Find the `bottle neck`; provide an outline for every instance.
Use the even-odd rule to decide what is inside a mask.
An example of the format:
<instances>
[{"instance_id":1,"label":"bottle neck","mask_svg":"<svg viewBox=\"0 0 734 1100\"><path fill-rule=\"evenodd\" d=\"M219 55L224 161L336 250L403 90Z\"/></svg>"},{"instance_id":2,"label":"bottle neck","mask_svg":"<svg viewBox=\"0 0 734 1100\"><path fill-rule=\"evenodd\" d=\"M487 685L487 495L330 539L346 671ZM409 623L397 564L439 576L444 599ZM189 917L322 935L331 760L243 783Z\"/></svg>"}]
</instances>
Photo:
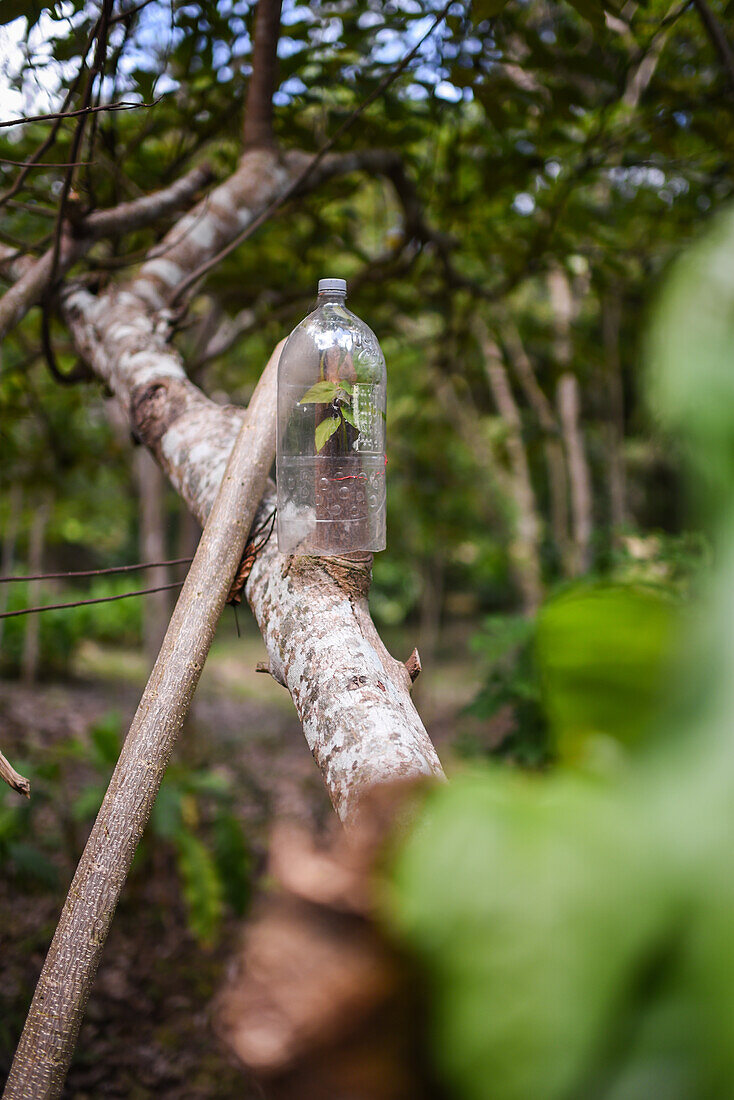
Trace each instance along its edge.
<instances>
[{"instance_id":1,"label":"bottle neck","mask_svg":"<svg viewBox=\"0 0 734 1100\"><path fill-rule=\"evenodd\" d=\"M346 300L346 293L342 291L329 290L318 293L317 304L319 306L326 304L344 304Z\"/></svg>"}]
</instances>

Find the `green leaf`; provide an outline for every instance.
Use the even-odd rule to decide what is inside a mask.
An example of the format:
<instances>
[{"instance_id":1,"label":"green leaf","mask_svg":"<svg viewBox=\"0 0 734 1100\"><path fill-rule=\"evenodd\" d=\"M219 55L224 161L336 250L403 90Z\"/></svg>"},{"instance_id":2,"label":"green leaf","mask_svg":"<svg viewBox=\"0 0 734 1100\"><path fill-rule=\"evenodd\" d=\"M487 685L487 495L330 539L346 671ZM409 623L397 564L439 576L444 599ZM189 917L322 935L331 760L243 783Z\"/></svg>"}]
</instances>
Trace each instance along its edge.
<instances>
[{"instance_id":1,"label":"green leaf","mask_svg":"<svg viewBox=\"0 0 734 1100\"><path fill-rule=\"evenodd\" d=\"M320 381L310 388L298 402L302 405L312 403L331 403L336 396L337 390L337 386L334 382L326 381Z\"/></svg>"},{"instance_id":2,"label":"green leaf","mask_svg":"<svg viewBox=\"0 0 734 1100\"><path fill-rule=\"evenodd\" d=\"M36 2L30 3L26 0L5 0L0 6L0 25L5 25L24 15L28 18L28 29L32 28L40 17L42 10L42 5Z\"/></svg>"},{"instance_id":3,"label":"green leaf","mask_svg":"<svg viewBox=\"0 0 734 1100\"><path fill-rule=\"evenodd\" d=\"M179 872L181 876L184 896L187 905L189 929L199 942L208 946L214 942L221 922L223 907L223 884L211 852L195 835L183 829L176 837Z\"/></svg>"},{"instance_id":4,"label":"green leaf","mask_svg":"<svg viewBox=\"0 0 734 1100\"><path fill-rule=\"evenodd\" d=\"M359 430L359 426L355 418L354 412L351 408L344 406L340 410L343 417L348 423L358 430Z\"/></svg>"},{"instance_id":5,"label":"green leaf","mask_svg":"<svg viewBox=\"0 0 734 1100\"><path fill-rule=\"evenodd\" d=\"M36 880L50 889L56 889L58 885L58 870L43 853L35 846L22 842L13 842L8 845L8 853L12 861L15 873L21 877Z\"/></svg>"},{"instance_id":6,"label":"green leaf","mask_svg":"<svg viewBox=\"0 0 734 1100\"><path fill-rule=\"evenodd\" d=\"M179 786L166 778L162 784L154 805L151 817L151 827L156 836L173 841L182 827L181 791Z\"/></svg>"},{"instance_id":7,"label":"green leaf","mask_svg":"<svg viewBox=\"0 0 734 1100\"><path fill-rule=\"evenodd\" d=\"M598 0L568 0L568 2L577 12L583 19L592 24L595 30L602 30L605 28L604 5Z\"/></svg>"},{"instance_id":8,"label":"green leaf","mask_svg":"<svg viewBox=\"0 0 734 1100\"><path fill-rule=\"evenodd\" d=\"M473 21L477 23L490 19L499 15L509 0L473 0L471 12Z\"/></svg>"},{"instance_id":9,"label":"green leaf","mask_svg":"<svg viewBox=\"0 0 734 1100\"><path fill-rule=\"evenodd\" d=\"M120 750L120 735L121 717L117 711L110 711L97 721L90 731L90 735L100 764L107 765L116 765Z\"/></svg>"},{"instance_id":10,"label":"green leaf","mask_svg":"<svg viewBox=\"0 0 734 1100\"><path fill-rule=\"evenodd\" d=\"M658 714L670 673L671 656L679 633L677 606L668 598L650 588L601 584L574 588L546 604L539 615L537 631L537 655L546 709L562 756L576 758L589 736L603 734L632 745L650 728Z\"/></svg>"},{"instance_id":11,"label":"green leaf","mask_svg":"<svg viewBox=\"0 0 734 1100\"><path fill-rule=\"evenodd\" d=\"M339 380L338 386L340 390L347 394L351 396L353 393L353 387L351 383L345 380Z\"/></svg>"},{"instance_id":12,"label":"green leaf","mask_svg":"<svg viewBox=\"0 0 734 1100\"><path fill-rule=\"evenodd\" d=\"M712 492L711 504L730 500L734 475L734 372L731 367L734 341L734 211L728 209L715 220L706 234L677 260L659 298L647 342L651 404L664 425L687 444L688 454L703 485Z\"/></svg>"},{"instance_id":13,"label":"green leaf","mask_svg":"<svg viewBox=\"0 0 734 1100\"><path fill-rule=\"evenodd\" d=\"M336 431L341 422L339 417L329 417L319 423L316 428L315 433L315 441L316 451L320 452L326 443Z\"/></svg>"},{"instance_id":14,"label":"green leaf","mask_svg":"<svg viewBox=\"0 0 734 1100\"><path fill-rule=\"evenodd\" d=\"M230 811L222 811L216 818L214 824L214 853L217 866L222 881L226 899L237 916L243 916L251 896L251 882L253 870L253 862L241 824Z\"/></svg>"},{"instance_id":15,"label":"green leaf","mask_svg":"<svg viewBox=\"0 0 734 1100\"><path fill-rule=\"evenodd\" d=\"M106 783L92 783L83 788L71 803L71 817L77 821L88 821L94 819L100 807L106 791Z\"/></svg>"},{"instance_id":16,"label":"green leaf","mask_svg":"<svg viewBox=\"0 0 734 1100\"><path fill-rule=\"evenodd\" d=\"M466 1100L560 1100L570 1097L612 1096L612 1090L588 1088L590 1082L607 1081L610 1037L625 1025L626 991L638 991L661 934L669 929L671 903L641 803L577 778L530 778L498 769L476 769L431 792L413 829L396 857L389 900L389 920L422 965L431 989L431 1050L451 1096ZM656 1088L624 1093L624 1097L670 1095Z\"/></svg>"}]
</instances>

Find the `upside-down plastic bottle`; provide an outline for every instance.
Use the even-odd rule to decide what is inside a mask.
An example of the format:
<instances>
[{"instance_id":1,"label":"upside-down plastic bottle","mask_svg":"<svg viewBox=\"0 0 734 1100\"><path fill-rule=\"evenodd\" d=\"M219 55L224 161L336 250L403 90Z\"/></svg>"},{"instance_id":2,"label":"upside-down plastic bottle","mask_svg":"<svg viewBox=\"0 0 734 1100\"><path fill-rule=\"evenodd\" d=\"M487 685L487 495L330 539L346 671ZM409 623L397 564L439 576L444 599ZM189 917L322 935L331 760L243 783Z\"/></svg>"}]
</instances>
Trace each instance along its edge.
<instances>
[{"instance_id":1,"label":"upside-down plastic bottle","mask_svg":"<svg viewBox=\"0 0 734 1100\"><path fill-rule=\"evenodd\" d=\"M277 524L279 549L284 553L323 556L337 556L356 551L379 551L386 547L385 437L386 373L384 357L374 332L346 307L346 281L332 278L319 280L317 307L291 332L280 359L278 371L277 464Z\"/></svg>"}]
</instances>

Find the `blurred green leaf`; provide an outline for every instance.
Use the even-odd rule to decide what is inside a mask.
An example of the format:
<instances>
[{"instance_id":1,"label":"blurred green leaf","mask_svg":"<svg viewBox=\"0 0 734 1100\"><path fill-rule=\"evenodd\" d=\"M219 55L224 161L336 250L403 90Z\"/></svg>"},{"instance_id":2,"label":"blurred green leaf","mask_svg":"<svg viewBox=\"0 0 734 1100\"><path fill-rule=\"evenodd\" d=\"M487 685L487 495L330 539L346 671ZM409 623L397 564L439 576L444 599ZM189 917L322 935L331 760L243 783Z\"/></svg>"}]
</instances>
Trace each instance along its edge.
<instances>
[{"instance_id":1,"label":"blurred green leaf","mask_svg":"<svg viewBox=\"0 0 734 1100\"><path fill-rule=\"evenodd\" d=\"M734 372L732 368L732 348L734 344L734 310L732 303L734 280L734 210L730 209L715 220L696 245L685 252L675 264L660 294L647 339L650 403L665 425L687 444L687 456L699 478L715 494L712 502L719 506L730 496L734 472Z\"/></svg>"},{"instance_id":2,"label":"blurred green leaf","mask_svg":"<svg viewBox=\"0 0 734 1100\"><path fill-rule=\"evenodd\" d=\"M661 592L646 588L602 584L577 587L549 601L538 614L537 655L545 705L558 749L563 757L573 760L583 753L584 740L595 734L606 734L630 746L651 728L660 711L679 631L679 612L671 599Z\"/></svg>"},{"instance_id":3,"label":"blurred green leaf","mask_svg":"<svg viewBox=\"0 0 734 1100\"><path fill-rule=\"evenodd\" d=\"M223 884L213 857L203 842L187 830L181 830L175 838L179 871L186 903L189 928L194 936L204 945L214 944L220 925L223 913Z\"/></svg>"},{"instance_id":4,"label":"blurred green leaf","mask_svg":"<svg viewBox=\"0 0 734 1100\"><path fill-rule=\"evenodd\" d=\"M90 737L100 764L114 767L119 756L121 745L121 715L116 711L110 711L97 721L90 729Z\"/></svg>"},{"instance_id":5,"label":"blurred green leaf","mask_svg":"<svg viewBox=\"0 0 734 1100\"><path fill-rule=\"evenodd\" d=\"M634 990L635 977L669 923L665 881L635 806L593 784L567 778L529 779L498 771L478 769L429 794L417 825L396 855L388 915L425 968L430 980L432 1038L437 1062L455 1097L471 1100L560 1100L573 1096L612 1042L621 1009Z\"/></svg>"},{"instance_id":6,"label":"blurred green leaf","mask_svg":"<svg viewBox=\"0 0 734 1100\"><path fill-rule=\"evenodd\" d=\"M241 824L231 812L222 809L217 815L214 822L214 854L219 874L221 878L226 899L236 916L243 916L249 903L252 887L253 862Z\"/></svg>"},{"instance_id":7,"label":"blurred green leaf","mask_svg":"<svg viewBox=\"0 0 734 1100\"><path fill-rule=\"evenodd\" d=\"M9 843L8 851L15 873L22 877L35 880L50 889L57 889L59 877L57 869L51 861L34 845L21 841Z\"/></svg>"}]
</instances>

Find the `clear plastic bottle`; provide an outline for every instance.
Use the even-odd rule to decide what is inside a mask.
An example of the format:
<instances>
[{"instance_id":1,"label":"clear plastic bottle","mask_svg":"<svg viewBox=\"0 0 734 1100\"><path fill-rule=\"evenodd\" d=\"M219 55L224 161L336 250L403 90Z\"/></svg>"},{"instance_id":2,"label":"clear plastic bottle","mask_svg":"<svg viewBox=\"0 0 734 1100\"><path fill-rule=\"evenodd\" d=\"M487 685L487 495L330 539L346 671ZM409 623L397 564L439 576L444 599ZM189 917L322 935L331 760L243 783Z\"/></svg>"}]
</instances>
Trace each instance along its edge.
<instances>
[{"instance_id":1,"label":"clear plastic bottle","mask_svg":"<svg viewBox=\"0 0 734 1100\"><path fill-rule=\"evenodd\" d=\"M322 556L336 556L356 551L379 551L386 547L385 435L386 373L384 357L373 331L345 307L346 281L339 279L323 279L319 281L317 307L292 331L284 348L278 368L277 467L277 522L279 551L286 553Z\"/></svg>"}]
</instances>

